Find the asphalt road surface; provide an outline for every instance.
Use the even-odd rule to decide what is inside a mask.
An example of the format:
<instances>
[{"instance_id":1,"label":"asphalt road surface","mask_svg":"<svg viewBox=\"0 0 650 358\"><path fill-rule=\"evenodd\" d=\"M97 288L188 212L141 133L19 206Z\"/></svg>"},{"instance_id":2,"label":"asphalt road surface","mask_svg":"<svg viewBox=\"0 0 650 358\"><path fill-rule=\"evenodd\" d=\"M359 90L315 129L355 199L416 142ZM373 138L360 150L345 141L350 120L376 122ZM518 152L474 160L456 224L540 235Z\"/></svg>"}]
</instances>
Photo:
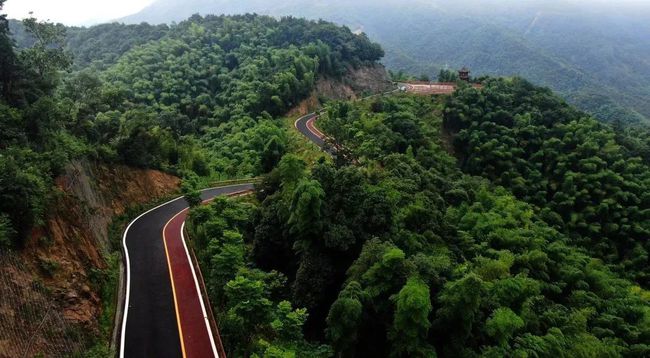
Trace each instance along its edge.
<instances>
[{"instance_id":1,"label":"asphalt road surface","mask_svg":"<svg viewBox=\"0 0 650 358\"><path fill-rule=\"evenodd\" d=\"M198 282L182 234L182 229L187 213L188 203L181 197L161 205L141 215L128 226L124 234L123 241L127 265L127 289L122 326L120 348L120 357L135 358L144 357L167 358L188 357L193 358L218 357L218 353L208 319L205 304L202 300ZM299 132L321 148L325 147L324 134L315 127L314 122L319 116L315 112L297 119L295 125ZM253 184L242 184L206 190L202 192L202 199L207 200L219 195L232 195L253 189Z\"/></svg>"},{"instance_id":2,"label":"asphalt road surface","mask_svg":"<svg viewBox=\"0 0 650 358\"><path fill-rule=\"evenodd\" d=\"M188 205L184 198L178 198L153 209L136 218L127 228L124 234L123 241L127 265L127 288L120 346L120 357L152 357L159 358L196 357L218 357L213 333L208 322L204 304L199 291L195 273L182 237L182 225L185 219ZM207 200L219 195L230 195L253 189L253 184L242 184L206 190L202 192L202 199Z\"/></svg>"},{"instance_id":3,"label":"asphalt road surface","mask_svg":"<svg viewBox=\"0 0 650 358\"><path fill-rule=\"evenodd\" d=\"M294 125L298 131L319 147L323 149L325 145L324 136L314 125L314 121L318 118L318 113L311 113L299 118L295 121Z\"/></svg>"}]
</instances>

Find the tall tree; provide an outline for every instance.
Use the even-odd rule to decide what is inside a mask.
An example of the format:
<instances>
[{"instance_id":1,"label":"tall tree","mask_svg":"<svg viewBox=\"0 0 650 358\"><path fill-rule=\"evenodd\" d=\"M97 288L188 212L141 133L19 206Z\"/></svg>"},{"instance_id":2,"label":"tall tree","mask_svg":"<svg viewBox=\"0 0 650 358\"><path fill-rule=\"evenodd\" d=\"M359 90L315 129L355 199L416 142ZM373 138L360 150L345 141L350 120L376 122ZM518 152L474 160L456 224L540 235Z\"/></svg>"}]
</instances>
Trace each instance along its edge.
<instances>
[{"instance_id":1,"label":"tall tree","mask_svg":"<svg viewBox=\"0 0 650 358\"><path fill-rule=\"evenodd\" d=\"M30 48L22 50L20 54L21 60L28 67L36 71L40 77L51 76L55 71L68 69L72 63L72 57L64 50L66 31L65 27L61 24L56 24L45 22L40 22L34 17L23 19L23 24L27 32L31 34L36 40L34 46Z\"/></svg>"},{"instance_id":2,"label":"tall tree","mask_svg":"<svg viewBox=\"0 0 650 358\"><path fill-rule=\"evenodd\" d=\"M392 342L392 355L400 357L435 357L436 353L434 349L426 343L428 332L431 325L429 316L432 311L432 307L428 285L418 277L411 277L397 295L395 299L396 310L393 325L390 334L390 338Z\"/></svg>"}]
</instances>

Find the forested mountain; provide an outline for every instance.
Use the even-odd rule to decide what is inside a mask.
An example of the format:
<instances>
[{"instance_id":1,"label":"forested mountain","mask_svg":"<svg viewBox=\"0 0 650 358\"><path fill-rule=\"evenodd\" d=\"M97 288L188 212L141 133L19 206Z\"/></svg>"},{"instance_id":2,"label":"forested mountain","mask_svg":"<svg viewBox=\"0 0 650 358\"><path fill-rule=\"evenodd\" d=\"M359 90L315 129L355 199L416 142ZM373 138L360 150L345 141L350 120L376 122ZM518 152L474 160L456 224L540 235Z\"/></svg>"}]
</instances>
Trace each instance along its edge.
<instances>
[{"instance_id":1,"label":"forested mountain","mask_svg":"<svg viewBox=\"0 0 650 358\"><path fill-rule=\"evenodd\" d=\"M196 0L180 3L173 0L159 0L137 14L124 18L128 22L147 21L153 23L172 22L196 13L235 13L254 12L276 16L289 15L328 19L366 33L386 49L386 57L383 62L394 72L402 70L415 75L426 74L432 79L442 67L460 68L464 64L472 69L475 75L522 76L538 84L553 88L578 106L607 121L648 122L650 115L647 99L650 95L650 42L650 7L641 3L580 2L567 0L521 1L510 0L487 3L479 0L449 1L392 0L372 1L342 1L296 0L274 3L258 0L237 1L231 0Z\"/></svg>"},{"instance_id":2,"label":"forested mountain","mask_svg":"<svg viewBox=\"0 0 650 358\"><path fill-rule=\"evenodd\" d=\"M192 205L187 227L229 357L650 357L650 241L650 129L602 123L546 89L519 77L483 77L481 89L458 82L458 90L450 96L418 96L399 92L357 101L330 101L313 92L319 79L348 80L353 69L376 65L385 52L366 36L328 22L247 14L234 16L193 16L175 25L107 25L77 29L26 19L11 38L7 19L0 15L0 252L34 250L41 260L34 272L11 280L42 288L54 302L70 300L65 288L53 290L48 286L62 263L47 261L49 251L66 248L66 242L52 242L46 229L55 178L75 159L158 170L183 178L182 189ZM552 42L542 57L515 32L533 33L544 24L543 16L532 22L509 14L478 21L474 12L429 22L428 2L394 11L394 3L319 3L305 12L343 11L359 20L394 19L392 34L426 28L446 28L447 34L428 45L404 38L393 37L404 47L429 48L428 56L474 53L487 66L501 66L507 60L512 68L559 76L566 91L581 91L597 81L552 54ZM115 300L119 270L91 266L82 291L102 303L102 330L97 322L73 326L85 357L106 357ZM335 156L319 152L297 136L283 118L307 99L325 109L317 122ZM201 206L197 190L219 179L263 176L254 196L222 198ZM104 255L118 263L120 245L114 242ZM278 5L278 11L304 3L297 0ZM625 35L635 39L647 25ZM13 311L33 311L28 302ZM496 45L513 52L490 53ZM88 257L76 257L80 265L89 266ZM458 14L465 7L437 11ZM629 51L642 53L645 43Z\"/></svg>"},{"instance_id":3,"label":"forested mountain","mask_svg":"<svg viewBox=\"0 0 650 358\"><path fill-rule=\"evenodd\" d=\"M249 15L234 17L194 17L173 27L173 32L166 27L108 25L94 28L83 36L96 39L97 47L73 36L67 38L69 45L83 55L77 66L89 63L84 51L73 44L93 49L94 60L103 68L120 58L114 65L99 73L86 69L63 76L57 70L70 68L72 57L64 51L65 27L26 21L27 28L38 40L14 55L12 50L2 54L8 63L3 68L3 150L20 156L3 156L6 165L16 162L33 163L36 175L26 174L31 170L29 165L3 171L4 175L26 176L18 188L7 192L3 212L10 216L21 238L40 214L49 176L55 175L69 157L91 155L105 161L115 161L146 168L158 168L180 174L190 171L202 176L214 174L229 176L257 175L262 172L261 154L269 140L281 141L285 136L272 118L285 113L309 94L319 76L341 76L351 67L373 63L383 55L381 48L367 39L331 24L294 19L277 20L267 17ZM10 210L29 187L40 192L29 195L36 201L23 211ZM223 150L224 146L237 147L241 150ZM101 33L106 39L93 37L95 32Z\"/></svg>"},{"instance_id":4,"label":"forested mountain","mask_svg":"<svg viewBox=\"0 0 650 358\"><path fill-rule=\"evenodd\" d=\"M286 154L260 187L257 200L222 200L191 211L191 235L197 238L197 251L208 274L213 301L218 307L223 337L230 356L328 356L327 347L303 346L300 325L308 339L328 343L335 356L410 357L643 357L650 354L650 301L648 279L648 162L623 149L614 131L571 107L550 92L522 80L489 79L482 91L468 86L449 98L430 98L405 95L376 98L362 102L333 102L318 122L339 151L333 163L323 158L311 167L298 156ZM288 309L293 306L307 308L290 316Z\"/></svg>"},{"instance_id":5,"label":"forested mountain","mask_svg":"<svg viewBox=\"0 0 650 358\"><path fill-rule=\"evenodd\" d=\"M280 117L312 93L319 78L340 79L350 71L375 64L383 54L381 48L364 37L330 23L290 18L280 20L256 15L194 17L171 27L142 25L128 26L114 24L79 30L31 19L24 20L18 34L20 48L13 40L5 15L0 18L0 207L0 258L8 252L31 252L37 269L20 277L11 267L0 266L11 282L10 293L18 283L29 293L29 287L39 287L58 308L80 299L71 284L55 286L60 268L71 263L52 261L53 253L68 250L68 243L52 240L59 223L52 223L53 205L62 194L55 187L55 180L75 161L95 162L107 167L128 165L135 168L160 170L186 179L183 188L192 191L220 179L250 177L270 171L288 149L288 134ZM69 318L72 328L58 337L84 347L97 346L80 356L107 356L116 296L120 245L116 240L111 247L94 248L103 258L71 257L75 264L88 269L75 277L88 305L101 305L101 317L93 316L87 321L77 321L76 310ZM24 313L19 306L3 310L2 329L21 330L32 322L21 321ZM78 353L40 336L32 349L51 343L45 356ZM76 230L70 234L77 241L89 244L92 240ZM99 231L98 222L80 224ZM90 208L67 208L71 211L86 211ZM5 320L5 312L17 313ZM17 296L16 301L27 300L27 296ZM7 351L2 345L0 355Z\"/></svg>"},{"instance_id":6,"label":"forested mountain","mask_svg":"<svg viewBox=\"0 0 650 358\"><path fill-rule=\"evenodd\" d=\"M487 81L484 91L461 90L445 104L445 126L451 133L456 133L454 145L461 159L461 166L466 172L490 178L494 182L507 188L524 201L542 208L541 215L549 224L560 230L564 230L575 242L589 250L592 254L609 262L621 264L622 271L646 286L650 285L647 259L650 248L646 239L650 233L650 195L650 169L648 161L629 152L616 141L616 132L581 113L525 82L517 79L511 81ZM545 96L546 101L528 99Z\"/></svg>"},{"instance_id":7,"label":"forested mountain","mask_svg":"<svg viewBox=\"0 0 650 358\"><path fill-rule=\"evenodd\" d=\"M127 25L113 23L93 26L88 28L78 27L66 27L65 49L71 53L73 60L73 69L80 69L91 66L97 69L103 69L115 63L124 53L137 46L160 39L169 31L169 26L165 25L152 26L147 24ZM19 49L32 47L36 40L33 35L26 30L21 21L9 20L11 35Z\"/></svg>"}]
</instances>

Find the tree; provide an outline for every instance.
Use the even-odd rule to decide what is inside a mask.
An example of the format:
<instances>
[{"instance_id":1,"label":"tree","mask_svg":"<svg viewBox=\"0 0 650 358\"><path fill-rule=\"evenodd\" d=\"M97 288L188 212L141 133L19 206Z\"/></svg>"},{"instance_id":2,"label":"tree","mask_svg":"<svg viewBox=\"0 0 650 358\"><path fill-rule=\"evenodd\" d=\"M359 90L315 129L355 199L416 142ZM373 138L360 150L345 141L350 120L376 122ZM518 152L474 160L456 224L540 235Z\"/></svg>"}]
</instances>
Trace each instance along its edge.
<instances>
[{"instance_id":1,"label":"tree","mask_svg":"<svg viewBox=\"0 0 650 358\"><path fill-rule=\"evenodd\" d=\"M293 154L288 154L283 156L278 166L278 169L283 182L286 185L293 185L297 184L300 179L304 176L306 167L306 163L302 159L297 156Z\"/></svg>"},{"instance_id":2,"label":"tree","mask_svg":"<svg viewBox=\"0 0 650 358\"><path fill-rule=\"evenodd\" d=\"M23 24L27 32L31 34L36 40L35 45L29 49L25 49L20 52L21 60L30 68L34 69L40 77L44 77L58 70L64 70L70 67L71 63L71 56L64 51L65 33L66 31L64 26L60 24L56 25L46 22L40 22L34 17L23 19Z\"/></svg>"},{"instance_id":3,"label":"tree","mask_svg":"<svg viewBox=\"0 0 650 358\"><path fill-rule=\"evenodd\" d=\"M45 150L54 151L56 146L55 139L56 134L61 132L61 128L65 122L65 115L61 110L56 100L52 97L44 96L35 101L32 105L26 108L23 112L23 129L27 139L31 142L32 146L40 150Z\"/></svg>"},{"instance_id":4,"label":"tree","mask_svg":"<svg viewBox=\"0 0 650 358\"><path fill-rule=\"evenodd\" d=\"M245 353L250 351L250 345L253 338L259 332L265 328L271 321L272 303L266 296L264 282L256 279L244 271L226 284L225 289L225 295L228 308L223 319L223 335L228 338L227 344L231 343L234 351ZM240 341L239 345L233 344Z\"/></svg>"},{"instance_id":5,"label":"tree","mask_svg":"<svg viewBox=\"0 0 650 358\"><path fill-rule=\"evenodd\" d=\"M486 331L489 335L497 340L500 345L506 345L509 339L520 329L524 327L524 322L520 317L507 307L502 307L495 310L490 318L486 322Z\"/></svg>"},{"instance_id":6,"label":"tree","mask_svg":"<svg viewBox=\"0 0 650 358\"><path fill-rule=\"evenodd\" d=\"M358 338L359 328L362 323L363 303L366 297L359 283L353 280L340 292L338 298L332 305L330 309L326 320L327 324L327 336L335 350L344 356L351 357L355 355L355 348Z\"/></svg>"},{"instance_id":7,"label":"tree","mask_svg":"<svg viewBox=\"0 0 650 358\"><path fill-rule=\"evenodd\" d=\"M162 163L161 152L162 154L162 140L160 135L162 130L146 119L143 119L143 115L149 115L137 110L124 116L126 117L136 117L132 120L128 120L124 125L123 133L119 139L116 148L118 153L123 162L136 167L147 168L159 168Z\"/></svg>"},{"instance_id":8,"label":"tree","mask_svg":"<svg viewBox=\"0 0 650 358\"><path fill-rule=\"evenodd\" d=\"M293 309L291 303L288 301L283 301L278 304L276 310L274 313L275 319L270 323L273 329L281 341L288 342L293 342L303 340L303 335L302 328L307 318L307 313L306 309Z\"/></svg>"},{"instance_id":9,"label":"tree","mask_svg":"<svg viewBox=\"0 0 650 358\"><path fill-rule=\"evenodd\" d=\"M12 226L9 217L5 214L0 214L0 251L6 250L12 247L14 241L15 231Z\"/></svg>"},{"instance_id":10,"label":"tree","mask_svg":"<svg viewBox=\"0 0 650 358\"><path fill-rule=\"evenodd\" d=\"M199 183L198 178L195 173L191 173L185 178L184 178L181 184L181 191L191 208L194 208L202 203L201 193L198 187Z\"/></svg>"},{"instance_id":11,"label":"tree","mask_svg":"<svg viewBox=\"0 0 650 358\"><path fill-rule=\"evenodd\" d=\"M480 319L480 309L484 291L483 282L479 277L472 273L457 280L447 283L444 287L439 297L441 305L437 312L439 323L445 327L442 331L446 332L448 336L453 337L454 342L461 347L466 339L470 338L475 325Z\"/></svg>"},{"instance_id":12,"label":"tree","mask_svg":"<svg viewBox=\"0 0 650 358\"><path fill-rule=\"evenodd\" d=\"M438 75L438 81L441 82L455 82L459 80L458 74L457 72L446 69L441 69Z\"/></svg>"},{"instance_id":13,"label":"tree","mask_svg":"<svg viewBox=\"0 0 650 358\"><path fill-rule=\"evenodd\" d=\"M36 39L32 47L22 49L18 54L18 59L21 69L21 76L24 80L20 82L19 88L15 88L15 96L19 96L22 103L32 103L51 93L59 83L59 71L69 70L71 59L64 49L65 35L65 27L61 24L56 25L46 22L39 22L36 18L31 17L22 21L23 25L28 33Z\"/></svg>"},{"instance_id":14,"label":"tree","mask_svg":"<svg viewBox=\"0 0 650 358\"><path fill-rule=\"evenodd\" d=\"M31 228L40 223L47 200L46 180L42 172L44 168L38 166L35 153L29 150L18 150L13 148L0 154L0 212L9 217L16 235L12 235L16 240L18 245L22 244L22 239L26 238Z\"/></svg>"},{"instance_id":15,"label":"tree","mask_svg":"<svg viewBox=\"0 0 650 358\"><path fill-rule=\"evenodd\" d=\"M5 101L13 102L14 98L13 91L14 83L20 74L18 71L19 67L16 55L13 48L13 42L10 37L7 16L8 15L0 13L0 68L2 69L0 72L0 94ZM0 11L2 11L4 4L6 0L0 0Z\"/></svg>"},{"instance_id":16,"label":"tree","mask_svg":"<svg viewBox=\"0 0 650 358\"><path fill-rule=\"evenodd\" d=\"M303 179L298 184L293 194L290 210L290 215L288 223L292 231L300 236L304 237L309 234L318 233L322 226L321 222L323 202L325 194L319 182L314 180Z\"/></svg>"},{"instance_id":17,"label":"tree","mask_svg":"<svg viewBox=\"0 0 650 358\"><path fill-rule=\"evenodd\" d=\"M235 231L225 230L222 237L211 238L205 253L210 257L210 268L209 273L210 281L210 285L217 294L217 298L221 300L223 296L223 289L228 282L232 280L243 265L245 252L243 238L241 234Z\"/></svg>"},{"instance_id":18,"label":"tree","mask_svg":"<svg viewBox=\"0 0 650 358\"><path fill-rule=\"evenodd\" d=\"M372 262L365 272L361 273L361 281L365 288L365 290L371 298L383 297L387 297L394 293L403 286L407 279L409 269L406 264L406 256L403 250L393 246L385 246L380 248L381 251L373 253L379 257ZM368 251L374 250L373 246L377 244L374 240L364 245L364 251L360 258L367 259L374 255ZM364 253L370 256L364 258Z\"/></svg>"},{"instance_id":19,"label":"tree","mask_svg":"<svg viewBox=\"0 0 650 358\"><path fill-rule=\"evenodd\" d=\"M394 299L395 303L395 315L393 325L390 334L390 338L392 342L392 356L427 357L436 357L435 351L430 345L426 343L428 332L431 325L429 318L432 308L429 292L429 288L420 278L413 276L406 283Z\"/></svg>"},{"instance_id":20,"label":"tree","mask_svg":"<svg viewBox=\"0 0 650 358\"><path fill-rule=\"evenodd\" d=\"M262 163L262 170L266 173L270 172L280 161L282 157L285 153L285 148L283 144L277 136L273 136L266 144L262 153L261 159Z\"/></svg>"}]
</instances>

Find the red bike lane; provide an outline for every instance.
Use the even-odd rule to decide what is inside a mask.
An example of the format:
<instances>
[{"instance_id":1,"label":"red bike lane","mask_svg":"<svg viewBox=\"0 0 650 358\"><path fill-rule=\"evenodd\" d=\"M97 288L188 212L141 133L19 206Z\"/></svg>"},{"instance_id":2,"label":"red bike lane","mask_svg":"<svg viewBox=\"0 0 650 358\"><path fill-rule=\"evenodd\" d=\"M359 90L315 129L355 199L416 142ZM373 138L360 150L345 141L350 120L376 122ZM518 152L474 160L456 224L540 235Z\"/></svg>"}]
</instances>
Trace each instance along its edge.
<instances>
[{"instance_id":1,"label":"red bike lane","mask_svg":"<svg viewBox=\"0 0 650 358\"><path fill-rule=\"evenodd\" d=\"M313 117L307 121L306 125L309 130L318 137L322 139L324 139L325 135L316 127L314 122L318 117L319 116L314 116L316 117Z\"/></svg>"},{"instance_id":2,"label":"red bike lane","mask_svg":"<svg viewBox=\"0 0 650 358\"><path fill-rule=\"evenodd\" d=\"M187 208L172 218L163 229L163 238L169 267L177 319L183 357L193 358L218 357L214 336L207 317L206 308L199 290L196 275L189 254L183 240L182 227L188 213Z\"/></svg>"}]
</instances>

